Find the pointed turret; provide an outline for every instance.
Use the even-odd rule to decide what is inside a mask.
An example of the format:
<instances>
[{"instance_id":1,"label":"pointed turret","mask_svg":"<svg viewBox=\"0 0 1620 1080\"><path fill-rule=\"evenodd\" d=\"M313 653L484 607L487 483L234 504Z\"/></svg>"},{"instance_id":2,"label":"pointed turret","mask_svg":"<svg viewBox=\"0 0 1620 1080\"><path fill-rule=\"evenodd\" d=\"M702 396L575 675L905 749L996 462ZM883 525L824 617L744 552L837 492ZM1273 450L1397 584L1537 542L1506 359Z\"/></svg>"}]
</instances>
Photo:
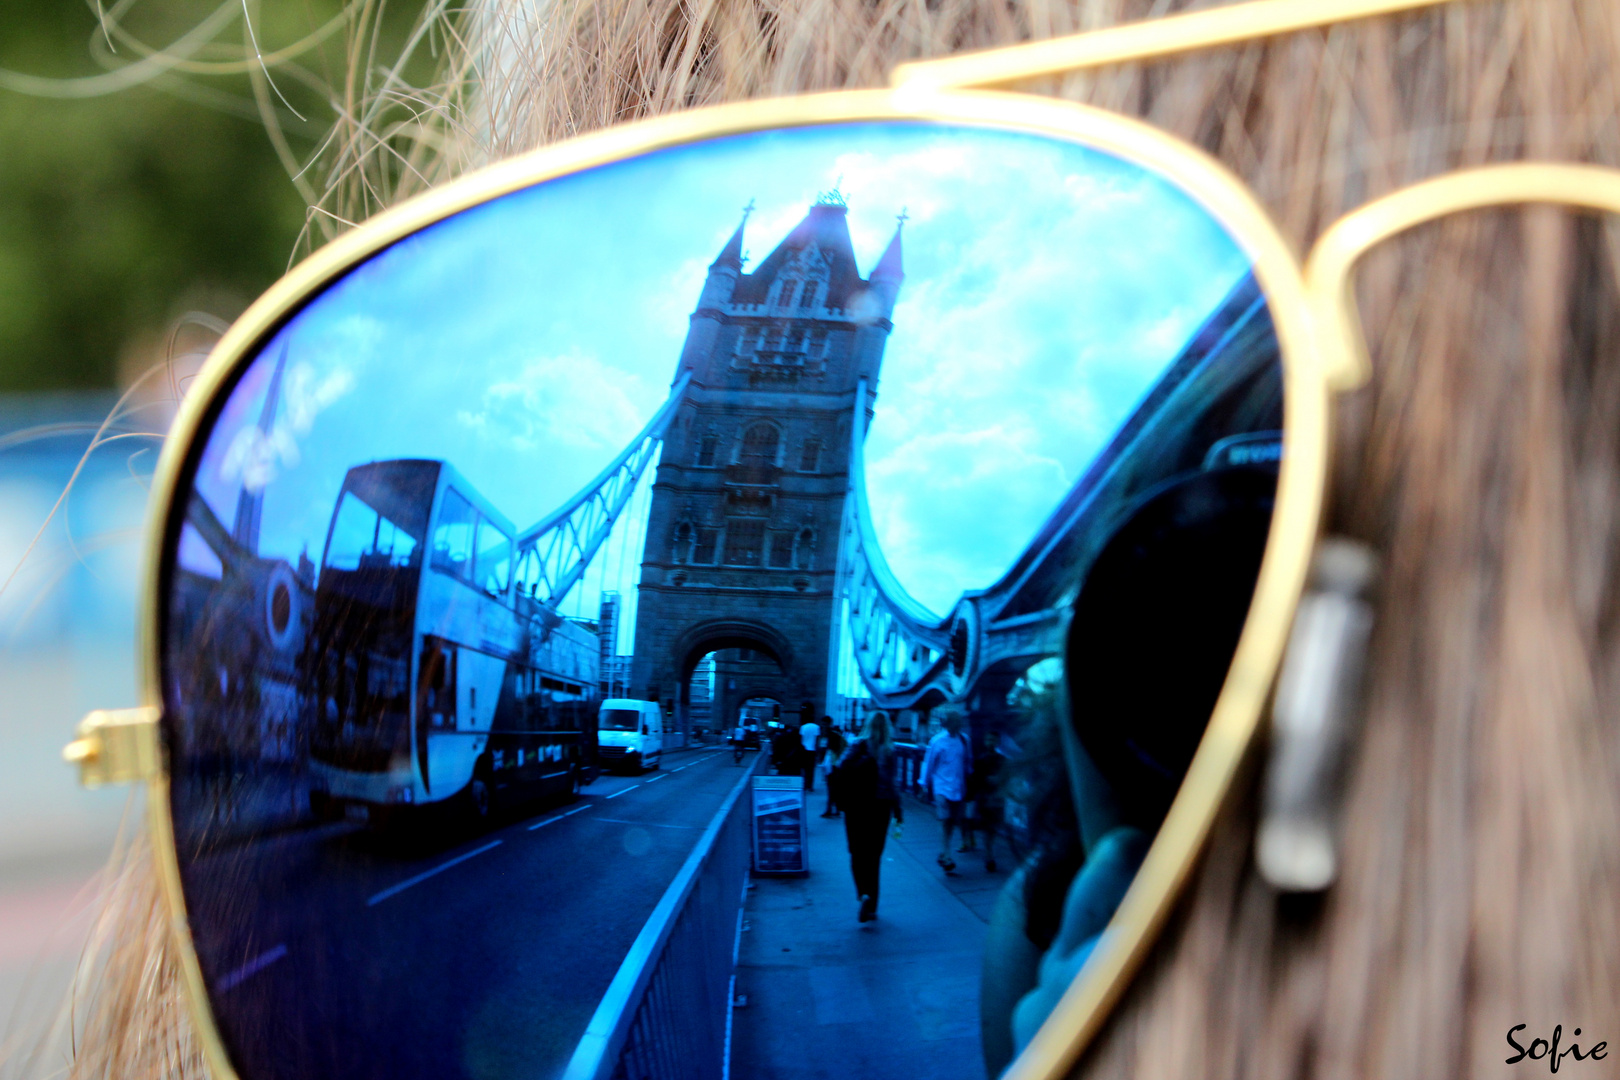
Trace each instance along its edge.
<instances>
[{"instance_id":1,"label":"pointed turret","mask_svg":"<svg viewBox=\"0 0 1620 1080\"><path fill-rule=\"evenodd\" d=\"M258 554L264 493L262 483L254 485L245 478L239 495L232 533L234 539L249 553ZM282 382L287 361L289 347L285 342L272 373L258 424L259 443L267 447L270 443L280 403Z\"/></svg>"},{"instance_id":2,"label":"pointed turret","mask_svg":"<svg viewBox=\"0 0 1620 1080\"><path fill-rule=\"evenodd\" d=\"M908 215L903 211L898 218L895 232L871 274L869 280L872 290L883 298L883 317L891 317L903 281L902 234Z\"/></svg>"},{"instance_id":3,"label":"pointed turret","mask_svg":"<svg viewBox=\"0 0 1620 1080\"><path fill-rule=\"evenodd\" d=\"M902 254L902 234L905 217L903 214L892 238L871 274L871 280L891 280L897 282L903 281Z\"/></svg>"},{"instance_id":4,"label":"pointed turret","mask_svg":"<svg viewBox=\"0 0 1620 1080\"><path fill-rule=\"evenodd\" d=\"M722 268L737 271L741 271L742 263L744 232L749 211L745 210L743 218L715 261L710 266L711 271Z\"/></svg>"},{"instance_id":5,"label":"pointed turret","mask_svg":"<svg viewBox=\"0 0 1620 1080\"><path fill-rule=\"evenodd\" d=\"M709 269L697 306L692 314L687 339L678 371L694 370L697 363L711 354L725 318L723 309L734 301L738 282L742 275L744 234L748 219L755 207L751 200L743 211L741 221Z\"/></svg>"},{"instance_id":6,"label":"pointed turret","mask_svg":"<svg viewBox=\"0 0 1620 1080\"><path fill-rule=\"evenodd\" d=\"M742 219L714 262L710 265L708 275L699 302L700 309L715 309L732 301L735 287L743 265L743 245L746 223L754 208L751 200L743 211Z\"/></svg>"}]
</instances>

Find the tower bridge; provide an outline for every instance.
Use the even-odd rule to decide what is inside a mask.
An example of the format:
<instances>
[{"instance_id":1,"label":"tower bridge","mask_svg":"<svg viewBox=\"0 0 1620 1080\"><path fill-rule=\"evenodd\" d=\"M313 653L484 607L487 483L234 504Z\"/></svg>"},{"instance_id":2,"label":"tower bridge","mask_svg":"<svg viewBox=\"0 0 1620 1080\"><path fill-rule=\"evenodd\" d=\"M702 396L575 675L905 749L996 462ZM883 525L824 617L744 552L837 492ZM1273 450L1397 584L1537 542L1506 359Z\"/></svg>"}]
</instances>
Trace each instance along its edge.
<instances>
[{"instance_id":1,"label":"tower bridge","mask_svg":"<svg viewBox=\"0 0 1620 1080\"><path fill-rule=\"evenodd\" d=\"M1275 332L1257 282L1247 275L1196 331L1140 404L996 583L964 593L947 613L935 613L910 595L888 567L875 533L865 487L864 441L875 408L882 358L903 280L901 223L868 277L858 272L842 198L823 196L751 274L743 270L745 217L709 268L664 406L590 486L519 538L518 577L543 621L582 576L648 467L657 460L642 553L629 693L671 705L685 731L690 678L703 656L723 650L751 650L746 687L716 687L715 722L748 697L772 697L789 713L837 711L839 655L852 657L866 696L880 708L926 710L948 703L990 708L1032 664L1062 653L1070 607L1088 567L1129 509L1162 481L1210 466L1275 457L1280 453L1281 384ZM1254 433L1220 439L1216 429Z\"/></svg>"},{"instance_id":2,"label":"tower bridge","mask_svg":"<svg viewBox=\"0 0 1620 1080\"><path fill-rule=\"evenodd\" d=\"M673 703L682 721L693 667L707 652L745 647L770 658L778 669L771 687L752 679L755 695L772 697L788 711L825 712L837 638L838 540L849 488L849 439L860 386L875 387L903 276L900 228L867 277L857 267L842 198L824 195L751 273L743 270L745 216L708 271L678 364L676 380L690 380L666 436L654 486L643 554L631 682L636 693Z\"/></svg>"}]
</instances>

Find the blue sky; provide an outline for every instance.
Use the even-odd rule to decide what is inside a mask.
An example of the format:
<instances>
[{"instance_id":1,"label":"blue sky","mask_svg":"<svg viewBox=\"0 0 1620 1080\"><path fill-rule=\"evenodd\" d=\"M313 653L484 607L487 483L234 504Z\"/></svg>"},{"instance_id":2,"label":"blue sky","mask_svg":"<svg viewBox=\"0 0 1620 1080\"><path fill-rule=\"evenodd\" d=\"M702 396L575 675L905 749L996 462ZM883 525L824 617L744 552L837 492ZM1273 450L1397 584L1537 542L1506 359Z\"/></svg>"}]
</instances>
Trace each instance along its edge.
<instances>
[{"instance_id":1,"label":"blue sky","mask_svg":"<svg viewBox=\"0 0 1620 1080\"><path fill-rule=\"evenodd\" d=\"M868 273L906 209L905 273L867 449L869 495L890 567L917 599L943 613L963 590L993 583L1195 328L1246 270L1250 260L1192 201L1160 181L1098 152L1015 134L908 123L845 125L735 138L657 154L539 186L458 215L383 252L347 276L285 327L234 393L205 452L197 487L228 524L244 482L265 490L261 551L293 558L305 547L317 561L343 472L357 462L406 456L449 459L521 529L541 517L593 477L663 401L706 270L750 200L757 202L745 245L757 263L823 191L840 184L862 273ZM283 409L268 443L253 432L274 359L285 345L288 359ZM182 558L199 567L209 561L189 544ZM620 537L634 563L640 538Z\"/></svg>"}]
</instances>

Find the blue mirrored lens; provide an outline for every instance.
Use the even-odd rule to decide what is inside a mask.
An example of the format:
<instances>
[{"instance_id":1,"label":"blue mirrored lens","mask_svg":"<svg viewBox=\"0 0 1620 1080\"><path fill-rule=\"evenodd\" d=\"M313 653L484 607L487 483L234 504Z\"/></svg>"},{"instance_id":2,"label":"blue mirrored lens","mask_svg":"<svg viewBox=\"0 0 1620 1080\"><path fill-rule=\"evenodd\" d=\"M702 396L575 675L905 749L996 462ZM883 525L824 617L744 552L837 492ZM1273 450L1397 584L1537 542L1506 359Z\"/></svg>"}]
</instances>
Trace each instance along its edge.
<instances>
[{"instance_id":1,"label":"blue mirrored lens","mask_svg":"<svg viewBox=\"0 0 1620 1080\"><path fill-rule=\"evenodd\" d=\"M457 214L377 253L316 296L244 363L193 454L169 545L163 664L176 842L195 943L221 1034L245 1080L625 1075L792 1076L837 1054L852 1075L977 1079L996 1073L1051 1007L1026 958L982 959L996 900L1030 947L1079 970L1180 782L1225 674L1262 554L1283 443L1279 346L1247 253L1188 195L1137 166L1083 146L1011 132L920 123L859 123L739 136L658 152L532 187Z\"/></svg>"}]
</instances>

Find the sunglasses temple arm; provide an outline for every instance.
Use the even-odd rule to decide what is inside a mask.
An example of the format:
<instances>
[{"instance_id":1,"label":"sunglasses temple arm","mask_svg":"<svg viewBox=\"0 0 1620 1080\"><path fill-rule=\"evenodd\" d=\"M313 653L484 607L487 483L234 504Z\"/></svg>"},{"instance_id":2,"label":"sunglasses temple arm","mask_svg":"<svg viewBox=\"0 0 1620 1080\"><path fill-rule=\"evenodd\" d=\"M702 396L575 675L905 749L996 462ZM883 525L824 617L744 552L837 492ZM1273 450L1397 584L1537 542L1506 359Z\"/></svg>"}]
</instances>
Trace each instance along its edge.
<instances>
[{"instance_id":1,"label":"sunglasses temple arm","mask_svg":"<svg viewBox=\"0 0 1620 1080\"><path fill-rule=\"evenodd\" d=\"M1352 21L1436 6L1448 0L1250 0L1018 45L898 65L891 76L891 86L910 89L1003 87L1039 77L1063 75L1108 65L1158 59Z\"/></svg>"},{"instance_id":2,"label":"sunglasses temple arm","mask_svg":"<svg viewBox=\"0 0 1620 1080\"><path fill-rule=\"evenodd\" d=\"M1366 594L1377 578L1377 560L1371 549L1357 542L1332 537L1320 543L1312 563L1311 582L1299 604L1274 698L1260 822L1256 839L1256 859L1260 875L1281 892L1320 892L1331 885L1337 874L1337 837L1341 803L1343 765L1359 714L1362 678L1374 613Z\"/></svg>"}]
</instances>

